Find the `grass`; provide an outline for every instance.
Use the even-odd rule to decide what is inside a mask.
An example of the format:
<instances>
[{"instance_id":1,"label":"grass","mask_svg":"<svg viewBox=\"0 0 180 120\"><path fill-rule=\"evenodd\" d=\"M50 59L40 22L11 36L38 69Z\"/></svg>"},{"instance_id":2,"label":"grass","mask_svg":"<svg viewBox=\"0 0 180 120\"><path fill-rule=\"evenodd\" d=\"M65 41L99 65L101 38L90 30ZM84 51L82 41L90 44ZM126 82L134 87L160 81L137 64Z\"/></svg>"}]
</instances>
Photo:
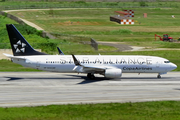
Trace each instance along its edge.
<instances>
[{"instance_id":1,"label":"grass","mask_svg":"<svg viewBox=\"0 0 180 120\"><path fill-rule=\"evenodd\" d=\"M92 3L56 2L38 2L11 2L7 1L0 4L1 9L5 8L21 8L20 5L26 8L36 8L46 4L55 6L56 5L62 4L62 6L75 6L79 5L79 7L96 6L104 7L104 9L78 9L74 10L68 9L57 10L51 9L45 11L39 10L28 12L12 12L12 14L22 17L40 26L49 32L73 35L91 37L99 41L107 41L122 42L126 44L156 48L160 47L169 48L179 48L179 44L166 42L154 41L154 34L158 34L162 36L162 34L167 33L173 37L178 39L180 30L178 26L180 25L179 21L180 19L178 11L179 2L145 2L150 6L169 6L172 8L133 8L135 11L135 20L137 21L135 25L121 25L109 21L109 16L112 15L114 10L122 10L120 6L139 6L139 2L125 2L114 3L100 2ZM127 120L131 119L136 120L169 120L180 119L180 101L158 101L160 102L124 103L92 104L78 105L54 105L34 107L8 108L0 108L0 119L4 120L77 120ZM38 47L36 40L43 42L46 41L57 43L65 54L98 54L99 52L102 54L117 55L150 55L163 57L180 66L179 58L180 56L180 51L171 50L161 51L147 51L125 52L117 52L116 48L105 46L99 46L99 51L94 51L90 46L77 43L77 41L84 42L83 38L77 39L71 36L62 36L57 40L52 40L44 39L36 35L22 35L29 40L33 46ZM7 60L0 60L0 71L36 71L33 69L25 68L19 65L12 63ZM1 36L1 43L9 43L8 37L5 31L5 24L14 23L17 23L5 17L1 16L0 32ZM148 18L143 18L142 13L148 13ZM175 20L171 18L172 14L176 16ZM55 49L51 51L49 51L56 55ZM105 8L108 6L113 7L119 7L117 8ZM175 71L180 71L179 66Z\"/></svg>"},{"instance_id":2,"label":"grass","mask_svg":"<svg viewBox=\"0 0 180 120\"><path fill-rule=\"evenodd\" d=\"M40 10L35 10L30 12L22 11L11 12L11 14L21 17L25 18L30 21L40 26L46 30L52 33L59 33L69 35L73 35L91 37L98 41L104 41L125 42L131 45L137 45L136 42L139 42L138 46L145 46L154 47L153 43L155 40L154 35L157 34L161 36L166 33L175 39L178 39L180 30L178 26L180 25L179 21L180 19L178 9L174 8L168 9L162 8L156 9L158 8L132 8L135 12L135 25L119 25L118 23L112 22L108 19L110 15L114 15L114 11L118 10L122 10L122 8L102 8L104 9L96 8L91 9L62 9L58 10L54 9ZM148 17L143 19L143 13L148 13ZM175 19L171 18L171 15L175 15L177 17ZM157 47L161 47L163 45L156 44ZM176 48L179 46L177 44ZM53 11L53 13L49 11Z\"/></svg>"},{"instance_id":3,"label":"grass","mask_svg":"<svg viewBox=\"0 0 180 120\"><path fill-rule=\"evenodd\" d=\"M114 22L109 22L109 17L113 12L117 10L122 10L118 8L107 8L99 9L101 8L85 9L61 9L57 10L53 9L41 10L32 10L31 12L23 11L19 11L11 12L11 14L24 18L40 26L51 33L58 34L58 39L54 40L50 39L45 39L33 34L29 35L27 33L23 33L23 35L30 43L33 47L42 49L45 52L52 54L58 54L56 47L58 45L65 54L108 54L119 55L124 54L151 55L160 56L168 59L179 66L179 61L177 56L179 56L179 51L155 51L141 52L143 51L135 52L117 52L116 48L99 45L99 51L95 51L90 45L83 43L90 40L90 37L95 39L99 41L118 42L125 44L136 46L142 46L148 48L180 48L179 43L173 43L158 41L154 41L154 34L162 35L166 33L170 35L174 38L178 38L180 30L178 27L180 25L179 21L180 19L178 11L176 8L167 9L163 8L134 8L135 12L135 20L138 21L135 25L120 25ZM142 13L148 13L148 18L143 18ZM174 19L170 18L172 14L178 16ZM53 49L52 50L50 46L48 49L49 42L54 44L52 45ZM6 36L6 40L3 40L8 42L7 34ZM46 45L40 44L46 42L48 43ZM24 29L20 29L21 34ZM179 71L178 67L175 71ZM37 38L40 43L37 43ZM141 22L141 24L138 23Z\"/></svg>"},{"instance_id":4,"label":"grass","mask_svg":"<svg viewBox=\"0 0 180 120\"><path fill-rule=\"evenodd\" d=\"M178 101L159 101L155 102L151 102L131 103L132 102L126 103L118 103L96 104L89 104L71 105L73 104L65 105L52 105L46 106L32 107L10 108L0 108L0 114L1 112L0 119L3 120L50 120L48 119L55 120L130 120L128 119L137 120L171 120L180 119L180 102Z\"/></svg>"},{"instance_id":5,"label":"grass","mask_svg":"<svg viewBox=\"0 0 180 120\"><path fill-rule=\"evenodd\" d=\"M84 0L77 1L69 0L71 2L64 1L66 0L54 1L49 1L45 0L39 1L31 1L27 0L27 1L22 0L18 0L18 2L15 1L17 0L1 0L0 8L3 9L27 9L50 8L122 8L126 7L131 8L143 7L156 8L178 8L180 4L179 2L173 1L168 2L164 1L164 2L159 1L153 2L145 2L141 1L139 2L135 2L132 0L134 2L111 2L111 0L105 0L107 1L101 0L98 1L98 2L95 0L92 1L94 2L87 2ZM170 0L166 0L168 1Z\"/></svg>"},{"instance_id":6,"label":"grass","mask_svg":"<svg viewBox=\"0 0 180 120\"><path fill-rule=\"evenodd\" d=\"M0 71L3 72L17 72L22 71L26 72L31 71L41 71L39 70L33 69L31 68L27 68L15 63L14 63L9 60L4 59L0 60Z\"/></svg>"},{"instance_id":7,"label":"grass","mask_svg":"<svg viewBox=\"0 0 180 120\"><path fill-rule=\"evenodd\" d=\"M105 0L107 1L101 0L97 2L94 0L94 2L87 2L83 0L79 1L74 1L66 2L65 0L63 1L44 1L46 0L38 1L27 1L19 0L17 3L16 0L1 0L0 8L3 9L30 9L54 8L122 8L126 7L131 8L143 7L156 8L162 8L160 7L167 8L178 8L178 7L180 4L180 3L175 1L165 2L167 1L161 2L142 2L144 1L138 2L111 2L111 0ZM145 4L142 4L143 3Z\"/></svg>"},{"instance_id":8,"label":"grass","mask_svg":"<svg viewBox=\"0 0 180 120\"><path fill-rule=\"evenodd\" d=\"M99 45L99 51L95 51L89 44L83 44L91 39L89 38L93 38L98 41L119 42L125 44L136 46L142 46L148 48L180 48L179 43L171 43L167 42L155 41L154 34L162 35L167 33L175 39L179 37L180 30L178 26L180 25L179 21L180 19L178 10L175 6L174 8L132 8L135 12L135 16L134 18L136 22L135 25L121 25L117 23L109 21L109 16L114 14L114 11L118 10L127 9L125 8L92 8L84 9L86 8L66 9L53 9L53 8L45 10L31 10L31 12L23 11L15 11L10 13L12 14L21 17L30 21L44 28L44 30L54 34L59 34L56 40L49 39L45 39L33 34L34 35L23 34L27 39L33 47L42 49L45 52L52 54L58 54L55 46L59 46L65 54L110 54L117 55L124 54L151 55L160 56L166 58L170 60L175 64L179 65L178 57L179 55L179 51L166 51L130 52L117 52L116 48ZM148 17L143 19L143 13L148 13ZM175 19L171 18L171 15L175 15L177 17ZM40 43L36 42L37 38ZM49 46L51 42L53 46ZM179 68L175 69L179 71ZM172 3L171 1L167 4ZM48 42L45 44L41 43ZM176 54L172 53L175 52Z\"/></svg>"}]
</instances>

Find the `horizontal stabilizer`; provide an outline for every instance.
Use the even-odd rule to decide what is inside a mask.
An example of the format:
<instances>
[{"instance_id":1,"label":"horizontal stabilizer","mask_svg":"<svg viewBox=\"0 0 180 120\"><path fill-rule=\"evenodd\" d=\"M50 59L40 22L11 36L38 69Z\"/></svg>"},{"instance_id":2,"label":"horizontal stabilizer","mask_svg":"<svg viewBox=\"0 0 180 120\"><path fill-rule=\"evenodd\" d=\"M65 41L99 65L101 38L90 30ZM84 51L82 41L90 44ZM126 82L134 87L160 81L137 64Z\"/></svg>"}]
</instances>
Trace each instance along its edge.
<instances>
[{"instance_id":1,"label":"horizontal stabilizer","mask_svg":"<svg viewBox=\"0 0 180 120\"><path fill-rule=\"evenodd\" d=\"M19 59L26 59L24 57L16 56L11 55L9 54L3 53L6 57L10 58Z\"/></svg>"}]
</instances>

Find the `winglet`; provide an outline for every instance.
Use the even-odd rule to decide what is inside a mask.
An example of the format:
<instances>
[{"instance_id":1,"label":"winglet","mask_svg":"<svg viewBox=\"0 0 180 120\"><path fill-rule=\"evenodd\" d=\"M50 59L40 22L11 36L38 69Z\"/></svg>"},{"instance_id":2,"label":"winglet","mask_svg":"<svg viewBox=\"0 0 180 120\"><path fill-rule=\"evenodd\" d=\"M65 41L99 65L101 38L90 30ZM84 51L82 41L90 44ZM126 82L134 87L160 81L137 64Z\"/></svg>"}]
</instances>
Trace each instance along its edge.
<instances>
[{"instance_id":1,"label":"winglet","mask_svg":"<svg viewBox=\"0 0 180 120\"><path fill-rule=\"evenodd\" d=\"M81 66L80 62L76 59L76 58L72 53L73 61L74 59L74 64L77 66Z\"/></svg>"},{"instance_id":2,"label":"winglet","mask_svg":"<svg viewBox=\"0 0 180 120\"><path fill-rule=\"evenodd\" d=\"M57 47L59 54L60 55L64 55L64 53L59 49L61 48Z\"/></svg>"}]
</instances>

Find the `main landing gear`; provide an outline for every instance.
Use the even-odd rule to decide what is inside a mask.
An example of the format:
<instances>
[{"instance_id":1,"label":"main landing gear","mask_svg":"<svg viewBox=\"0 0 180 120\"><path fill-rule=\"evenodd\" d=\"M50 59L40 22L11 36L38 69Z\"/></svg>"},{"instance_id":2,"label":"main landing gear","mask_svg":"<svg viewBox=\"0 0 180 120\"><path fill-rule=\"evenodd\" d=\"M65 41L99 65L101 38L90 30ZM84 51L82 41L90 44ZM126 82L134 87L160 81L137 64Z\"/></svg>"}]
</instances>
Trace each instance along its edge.
<instances>
[{"instance_id":1,"label":"main landing gear","mask_svg":"<svg viewBox=\"0 0 180 120\"><path fill-rule=\"evenodd\" d=\"M88 72L87 77L91 79L95 79L95 77L93 73L89 73Z\"/></svg>"},{"instance_id":2,"label":"main landing gear","mask_svg":"<svg viewBox=\"0 0 180 120\"><path fill-rule=\"evenodd\" d=\"M161 76L160 73L159 75L158 73L157 78L159 78L160 80Z\"/></svg>"}]
</instances>

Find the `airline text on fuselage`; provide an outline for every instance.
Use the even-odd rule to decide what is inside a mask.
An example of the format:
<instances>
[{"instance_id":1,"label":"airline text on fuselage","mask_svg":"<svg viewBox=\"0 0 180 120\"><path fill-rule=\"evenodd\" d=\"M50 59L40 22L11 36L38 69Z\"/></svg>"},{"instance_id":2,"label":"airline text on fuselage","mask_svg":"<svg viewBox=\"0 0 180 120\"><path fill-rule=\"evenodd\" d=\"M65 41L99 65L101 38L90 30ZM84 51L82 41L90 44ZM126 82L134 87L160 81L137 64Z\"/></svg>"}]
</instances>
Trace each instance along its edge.
<instances>
[{"instance_id":1,"label":"airline text on fuselage","mask_svg":"<svg viewBox=\"0 0 180 120\"><path fill-rule=\"evenodd\" d=\"M114 59L108 58L109 59L101 58L97 58L94 60L92 60L87 57L83 58L81 59L83 60L77 60L80 61L82 63L91 64L95 63L104 64L137 64L141 65L143 64L152 65L152 59L150 58L145 58L141 57L135 58L118 58ZM73 63L73 61L70 57L69 60L65 59L66 58L61 58L58 63L64 64L67 63ZM48 60L45 62L50 63L52 62Z\"/></svg>"}]
</instances>

